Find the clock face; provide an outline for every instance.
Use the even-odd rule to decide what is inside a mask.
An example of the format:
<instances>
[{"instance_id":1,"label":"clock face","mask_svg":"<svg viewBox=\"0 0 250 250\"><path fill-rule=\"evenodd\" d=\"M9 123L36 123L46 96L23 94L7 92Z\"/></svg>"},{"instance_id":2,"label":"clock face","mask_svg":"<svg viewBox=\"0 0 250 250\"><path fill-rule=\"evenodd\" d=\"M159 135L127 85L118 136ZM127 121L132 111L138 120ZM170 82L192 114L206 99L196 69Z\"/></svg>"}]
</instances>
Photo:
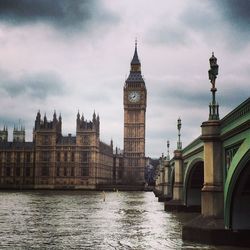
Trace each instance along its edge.
<instances>
[{"instance_id":1,"label":"clock face","mask_svg":"<svg viewBox=\"0 0 250 250\"><path fill-rule=\"evenodd\" d=\"M133 91L129 92L128 96L128 100L133 103L135 103L139 101L140 99L140 93L137 91Z\"/></svg>"}]
</instances>

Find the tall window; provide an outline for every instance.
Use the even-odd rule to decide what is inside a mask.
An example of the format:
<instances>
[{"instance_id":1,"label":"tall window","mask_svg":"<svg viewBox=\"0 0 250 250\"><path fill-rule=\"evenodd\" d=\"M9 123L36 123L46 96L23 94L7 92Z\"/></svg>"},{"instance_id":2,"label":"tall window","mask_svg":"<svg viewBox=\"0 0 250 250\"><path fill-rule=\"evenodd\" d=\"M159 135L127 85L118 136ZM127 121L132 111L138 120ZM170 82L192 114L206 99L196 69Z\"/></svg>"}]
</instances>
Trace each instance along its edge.
<instances>
[{"instance_id":1,"label":"tall window","mask_svg":"<svg viewBox=\"0 0 250 250\"><path fill-rule=\"evenodd\" d=\"M30 175L30 168L28 167L26 167L25 172L26 177L29 177Z\"/></svg>"},{"instance_id":2,"label":"tall window","mask_svg":"<svg viewBox=\"0 0 250 250\"><path fill-rule=\"evenodd\" d=\"M74 158L75 156L73 151L71 154L71 161L74 162Z\"/></svg>"},{"instance_id":3,"label":"tall window","mask_svg":"<svg viewBox=\"0 0 250 250\"><path fill-rule=\"evenodd\" d=\"M49 176L49 167L47 166L43 166L42 169L42 176Z\"/></svg>"},{"instance_id":4,"label":"tall window","mask_svg":"<svg viewBox=\"0 0 250 250\"><path fill-rule=\"evenodd\" d=\"M49 137L50 136L46 135L44 137L44 144L46 145L50 144L49 141Z\"/></svg>"},{"instance_id":5,"label":"tall window","mask_svg":"<svg viewBox=\"0 0 250 250\"><path fill-rule=\"evenodd\" d=\"M57 152L57 160L59 163L60 159L60 152Z\"/></svg>"},{"instance_id":6,"label":"tall window","mask_svg":"<svg viewBox=\"0 0 250 250\"><path fill-rule=\"evenodd\" d=\"M19 177L20 175L20 167L16 168L16 176Z\"/></svg>"},{"instance_id":7,"label":"tall window","mask_svg":"<svg viewBox=\"0 0 250 250\"><path fill-rule=\"evenodd\" d=\"M60 176L60 167L58 166L57 168L56 175L59 176Z\"/></svg>"},{"instance_id":8,"label":"tall window","mask_svg":"<svg viewBox=\"0 0 250 250\"><path fill-rule=\"evenodd\" d=\"M27 154L26 152L26 161L28 164L31 160L31 155L29 151Z\"/></svg>"},{"instance_id":9,"label":"tall window","mask_svg":"<svg viewBox=\"0 0 250 250\"><path fill-rule=\"evenodd\" d=\"M83 151L85 152L81 152L80 157L81 155L81 162L88 162L89 160L89 152Z\"/></svg>"},{"instance_id":10,"label":"tall window","mask_svg":"<svg viewBox=\"0 0 250 250\"><path fill-rule=\"evenodd\" d=\"M89 176L89 167L88 163L84 163L81 168L81 176Z\"/></svg>"},{"instance_id":11,"label":"tall window","mask_svg":"<svg viewBox=\"0 0 250 250\"><path fill-rule=\"evenodd\" d=\"M71 167L71 175L73 178L74 174L74 167Z\"/></svg>"},{"instance_id":12,"label":"tall window","mask_svg":"<svg viewBox=\"0 0 250 250\"><path fill-rule=\"evenodd\" d=\"M43 151L42 154L42 161L50 161L50 152L48 151Z\"/></svg>"},{"instance_id":13,"label":"tall window","mask_svg":"<svg viewBox=\"0 0 250 250\"><path fill-rule=\"evenodd\" d=\"M6 167L6 175L7 177L11 176L11 171L10 167Z\"/></svg>"},{"instance_id":14,"label":"tall window","mask_svg":"<svg viewBox=\"0 0 250 250\"><path fill-rule=\"evenodd\" d=\"M7 152L7 156L6 154L7 159L7 163L10 163L11 161L11 152Z\"/></svg>"},{"instance_id":15,"label":"tall window","mask_svg":"<svg viewBox=\"0 0 250 250\"><path fill-rule=\"evenodd\" d=\"M20 163L21 159L21 156L20 152L17 152L16 159L17 163Z\"/></svg>"},{"instance_id":16,"label":"tall window","mask_svg":"<svg viewBox=\"0 0 250 250\"><path fill-rule=\"evenodd\" d=\"M64 152L64 160L66 163L67 159L67 152Z\"/></svg>"}]
</instances>

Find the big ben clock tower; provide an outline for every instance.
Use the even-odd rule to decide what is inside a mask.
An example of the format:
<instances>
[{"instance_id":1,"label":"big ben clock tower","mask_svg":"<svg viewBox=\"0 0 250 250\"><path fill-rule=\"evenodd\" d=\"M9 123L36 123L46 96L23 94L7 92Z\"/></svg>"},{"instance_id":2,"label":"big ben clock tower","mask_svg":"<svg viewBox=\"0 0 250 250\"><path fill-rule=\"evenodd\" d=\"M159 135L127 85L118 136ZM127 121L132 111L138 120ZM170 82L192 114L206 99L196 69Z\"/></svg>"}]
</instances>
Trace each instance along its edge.
<instances>
[{"instance_id":1,"label":"big ben clock tower","mask_svg":"<svg viewBox=\"0 0 250 250\"><path fill-rule=\"evenodd\" d=\"M125 83L124 88L124 96L123 94L124 102L124 163L123 184L141 185L145 184L144 183L145 153L145 116L146 112L147 92L144 80L141 74L141 64L138 57L137 50L137 43L136 41L134 55L132 59L131 64L130 73Z\"/></svg>"}]
</instances>

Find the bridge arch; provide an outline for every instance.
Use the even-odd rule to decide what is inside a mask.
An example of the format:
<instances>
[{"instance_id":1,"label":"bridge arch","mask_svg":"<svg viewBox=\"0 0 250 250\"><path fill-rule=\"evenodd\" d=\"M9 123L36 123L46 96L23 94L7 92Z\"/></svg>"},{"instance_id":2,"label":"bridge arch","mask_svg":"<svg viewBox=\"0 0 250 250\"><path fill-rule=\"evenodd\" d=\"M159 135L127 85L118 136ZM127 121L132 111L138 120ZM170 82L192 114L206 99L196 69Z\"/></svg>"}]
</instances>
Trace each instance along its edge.
<instances>
[{"instance_id":1,"label":"bridge arch","mask_svg":"<svg viewBox=\"0 0 250 250\"><path fill-rule=\"evenodd\" d=\"M250 137L243 142L233 158L227 174L227 176L224 188L224 206L225 224L226 228L230 228L235 230L246 229L250 229L250 147L249 149L250 141Z\"/></svg>"},{"instance_id":2,"label":"bridge arch","mask_svg":"<svg viewBox=\"0 0 250 250\"><path fill-rule=\"evenodd\" d=\"M192 206L196 206L200 207L201 205L201 190L203 186L204 180L204 162L202 158L197 158L194 160L189 164L187 166L184 177L183 194L184 204L188 207Z\"/></svg>"}]
</instances>

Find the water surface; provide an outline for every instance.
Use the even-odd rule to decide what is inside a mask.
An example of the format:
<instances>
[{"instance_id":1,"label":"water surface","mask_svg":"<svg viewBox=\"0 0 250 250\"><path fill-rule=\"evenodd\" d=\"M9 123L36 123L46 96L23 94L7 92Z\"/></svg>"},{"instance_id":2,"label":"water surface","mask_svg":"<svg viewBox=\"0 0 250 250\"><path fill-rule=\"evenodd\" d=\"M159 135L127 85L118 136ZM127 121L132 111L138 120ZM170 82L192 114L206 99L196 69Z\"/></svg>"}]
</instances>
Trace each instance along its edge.
<instances>
[{"instance_id":1,"label":"water surface","mask_svg":"<svg viewBox=\"0 0 250 250\"><path fill-rule=\"evenodd\" d=\"M235 248L210 246L183 242L181 238L181 228L184 223L193 218L197 214L187 214L181 213L177 214L164 212L163 203L159 203L152 193L146 192L106 192L106 198L104 203L102 192L70 191L24 191L20 192L6 191L0 193L0 249L102 249L136 249L140 250L147 249L237 249Z\"/></svg>"}]
</instances>

